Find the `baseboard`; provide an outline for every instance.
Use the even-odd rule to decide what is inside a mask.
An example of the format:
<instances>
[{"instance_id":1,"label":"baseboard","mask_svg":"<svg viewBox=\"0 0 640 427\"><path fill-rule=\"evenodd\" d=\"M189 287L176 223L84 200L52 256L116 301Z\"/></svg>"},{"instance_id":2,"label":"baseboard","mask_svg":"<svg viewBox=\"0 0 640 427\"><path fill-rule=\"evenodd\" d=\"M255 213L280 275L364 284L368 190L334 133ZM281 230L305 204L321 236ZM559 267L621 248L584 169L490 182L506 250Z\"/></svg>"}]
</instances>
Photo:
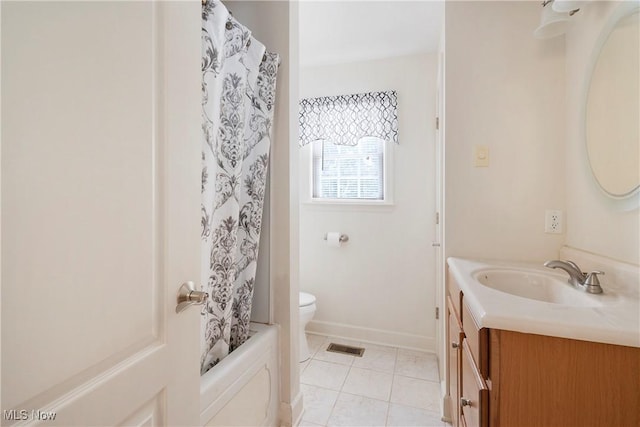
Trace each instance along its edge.
<instances>
[{"instance_id":1,"label":"baseboard","mask_svg":"<svg viewBox=\"0 0 640 427\"><path fill-rule=\"evenodd\" d=\"M303 395L301 391L300 391L292 403L292 414L293 426L298 426L302 420L304 406L303 408Z\"/></svg>"},{"instance_id":2,"label":"baseboard","mask_svg":"<svg viewBox=\"0 0 640 427\"><path fill-rule=\"evenodd\" d=\"M279 423L280 427L294 427L299 425L302 419L303 411L303 396L300 390L297 395L293 400L291 404L283 402L280 403L279 416Z\"/></svg>"},{"instance_id":3,"label":"baseboard","mask_svg":"<svg viewBox=\"0 0 640 427\"><path fill-rule=\"evenodd\" d=\"M447 395L447 390L446 381L441 381L442 408L441 415L441 420L448 423L452 423L451 414L450 399L448 393Z\"/></svg>"},{"instance_id":4,"label":"baseboard","mask_svg":"<svg viewBox=\"0 0 640 427\"><path fill-rule=\"evenodd\" d=\"M280 427L292 427L292 412L291 414L292 406L289 404L284 402L280 402L279 409L279 414L278 418Z\"/></svg>"},{"instance_id":5,"label":"baseboard","mask_svg":"<svg viewBox=\"0 0 640 427\"><path fill-rule=\"evenodd\" d=\"M311 320L306 327L306 332L322 335L332 336L360 341L375 344L432 352L436 352L436 346L435 337L429 337L386 330L369 328L316 320Z\"/></svg>"}]
</instances>

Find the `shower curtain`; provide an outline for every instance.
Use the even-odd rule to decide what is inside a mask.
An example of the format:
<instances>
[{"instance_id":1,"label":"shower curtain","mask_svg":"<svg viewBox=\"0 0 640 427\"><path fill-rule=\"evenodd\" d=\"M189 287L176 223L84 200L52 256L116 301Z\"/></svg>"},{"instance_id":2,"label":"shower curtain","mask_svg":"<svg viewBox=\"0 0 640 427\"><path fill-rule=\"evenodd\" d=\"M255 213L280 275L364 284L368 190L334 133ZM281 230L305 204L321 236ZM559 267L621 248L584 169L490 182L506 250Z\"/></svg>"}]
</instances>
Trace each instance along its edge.
<instances>
[{"instance_id":1,"label":"shower curtain","mask_svg":"<svg viewBox=\"0 0 640 427\"><path fill-rule=\"evenodd\" d=\"M276 77L279 59L277 54L266 52L265 47L251 36L251 32L234 18L219 0L208 0L202 10L202 108L203 124L201 233L202 241L202 289L210 294L201 313L201 373L204 373L247 339L255 277L269 155L271 129L273 120Z\"/></svg>"}]
</instances>

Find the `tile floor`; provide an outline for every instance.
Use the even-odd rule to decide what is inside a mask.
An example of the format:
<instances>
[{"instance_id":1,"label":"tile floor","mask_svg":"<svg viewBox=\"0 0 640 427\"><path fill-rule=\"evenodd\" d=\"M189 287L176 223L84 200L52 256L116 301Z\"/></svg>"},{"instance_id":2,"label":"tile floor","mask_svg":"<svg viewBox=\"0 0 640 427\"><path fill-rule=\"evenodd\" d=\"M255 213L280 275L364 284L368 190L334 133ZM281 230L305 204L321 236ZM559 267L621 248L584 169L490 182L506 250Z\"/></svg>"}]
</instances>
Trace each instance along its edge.
<instances>
[{"instance_id":1,"label":"tile floor","mask_svg":"<svg viewBox=\"0 0 640 427\"><path fill-rule=\"evenodd\" d=\"M427 427L450 426L440 420L440 384L436 358L434 354L307 334L312 357L301 365L301 387L304 397L305 408L300 426L422 426ZM366 348L362 358L325 351L330 342Z\"/></svg>"}]
</instances>

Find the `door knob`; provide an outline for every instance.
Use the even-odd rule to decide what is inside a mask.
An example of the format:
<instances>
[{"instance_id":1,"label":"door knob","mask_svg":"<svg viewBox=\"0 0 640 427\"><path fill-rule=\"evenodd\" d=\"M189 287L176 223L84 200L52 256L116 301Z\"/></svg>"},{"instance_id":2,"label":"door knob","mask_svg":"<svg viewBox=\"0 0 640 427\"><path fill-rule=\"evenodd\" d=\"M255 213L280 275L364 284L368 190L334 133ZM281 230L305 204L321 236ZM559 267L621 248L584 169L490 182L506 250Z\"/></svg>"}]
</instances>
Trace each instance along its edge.
<instances>
[{"instance_id":1,"label":"door knob","mask_svg":"<svg viewBox=\"0 0 640 427\"><path fill-rule=\"evenodd\" d=\"M177 296L177 300L176 313L179 313L184 310L188 307L192 305L200 305L204 304L209 295L205 292L196 290L194 282L189 281L182 284L180 288Z\"/></svg>"},{"instance_id":2,"label":"door knob","mask_svg":"<svg viewBox=\"0 0 640 427\"><path fill-rule=\"evenodd\" d=\"M472 401L469 399L462 397L461 396L460 402L461 406L472 406Z\"/></svg>"}]
</instances>

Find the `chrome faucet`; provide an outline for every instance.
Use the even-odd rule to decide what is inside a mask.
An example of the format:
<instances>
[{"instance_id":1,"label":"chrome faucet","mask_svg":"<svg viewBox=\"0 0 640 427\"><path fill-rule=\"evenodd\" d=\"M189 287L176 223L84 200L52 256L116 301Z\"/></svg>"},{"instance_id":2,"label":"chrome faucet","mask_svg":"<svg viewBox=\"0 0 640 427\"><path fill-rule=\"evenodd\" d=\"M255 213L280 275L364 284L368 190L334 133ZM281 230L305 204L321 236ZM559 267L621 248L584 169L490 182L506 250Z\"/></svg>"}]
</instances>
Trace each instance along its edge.
<instances>
[{"instance_id":1,"label":"chrome faucet","mask_svg":"<svg viewBox=\"0 0 640 427\"><path fill-rule=\"evenodd\" d=\"M589 293L598 294L602 293L603 291L598 278L598 275L604 275L604 272L600 271L593 271L587 274L580 269L577 264L571 261L551 260L544 263L544 266L550 268L559 268L565 271L569 274L569 278L568 282L580 289L582 289Z\"/></svg>"}]
</instances>

